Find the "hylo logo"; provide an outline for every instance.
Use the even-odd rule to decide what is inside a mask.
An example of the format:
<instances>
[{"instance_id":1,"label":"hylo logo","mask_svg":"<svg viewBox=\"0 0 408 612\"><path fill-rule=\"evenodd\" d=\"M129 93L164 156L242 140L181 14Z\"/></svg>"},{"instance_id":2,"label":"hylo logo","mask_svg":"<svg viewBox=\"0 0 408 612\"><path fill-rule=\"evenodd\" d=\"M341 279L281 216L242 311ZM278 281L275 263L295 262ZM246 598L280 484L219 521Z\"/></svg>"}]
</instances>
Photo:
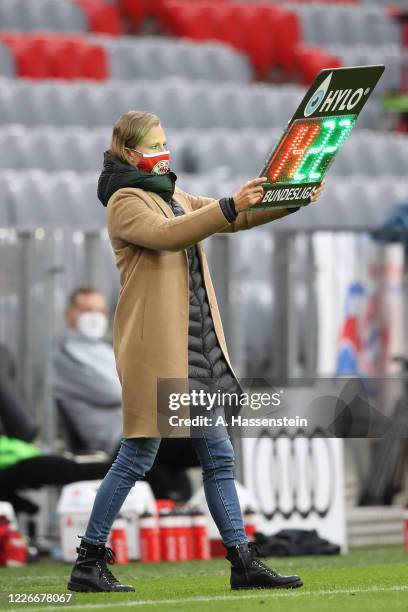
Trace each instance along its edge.
<instances>
[{"instance_id":1,"label":"hylo logo","mask_svg":"<svg viewBox=\"0 0 408 612\"><path fill-rule=\"evenodd\" d=\"M370 88L360 88L356 90L351 89L337 90L329 90L329 86L332 78L333 73L330 73L318 88L312 95L304 111L304 116L309 117L318 110L322 113L325 112L351 110L359 103L363 96L367 96L370 92Z\"/></svg>"}]
</instances>

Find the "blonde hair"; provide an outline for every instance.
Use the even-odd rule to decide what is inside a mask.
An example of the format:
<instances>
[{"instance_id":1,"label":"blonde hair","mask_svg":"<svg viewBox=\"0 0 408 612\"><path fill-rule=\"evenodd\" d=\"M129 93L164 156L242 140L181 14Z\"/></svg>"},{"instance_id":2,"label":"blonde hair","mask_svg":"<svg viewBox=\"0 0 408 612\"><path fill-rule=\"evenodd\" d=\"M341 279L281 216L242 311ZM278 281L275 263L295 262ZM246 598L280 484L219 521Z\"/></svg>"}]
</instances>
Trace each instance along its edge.
<instances>
[{"instance_id":1,"label":"blonde hair","mask_svg":"<svg viewBox=\"0 0 408 612\"><path fill-rule=\"evenodd\" d=\"M110 150L113 155L124 163L129 163L125 149L128 148L135 148L144 138L151 128L160 124L160 120L158 116L152 113L141 111L135 111L131 110L121 115L114 125L110 147Z\"/></svg>"}]
</instances>

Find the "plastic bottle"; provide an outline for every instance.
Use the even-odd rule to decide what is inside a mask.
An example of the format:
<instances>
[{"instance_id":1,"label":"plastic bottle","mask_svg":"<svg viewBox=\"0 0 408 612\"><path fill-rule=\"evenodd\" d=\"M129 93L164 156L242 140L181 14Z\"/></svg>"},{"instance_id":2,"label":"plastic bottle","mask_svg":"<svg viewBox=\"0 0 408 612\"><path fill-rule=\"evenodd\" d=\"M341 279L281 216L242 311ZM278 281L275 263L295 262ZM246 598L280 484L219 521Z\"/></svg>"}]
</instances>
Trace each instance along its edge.
<instances>
[{"instance_id":1,"label":"plastic bottle","mask_svg":"<svg viewBox=\"0 0 408 612\"><path fill-rule=\"evenodd\" d=\"M177 519L176 532L177 561L187 561L192 559L192 544L191 521L190 512L183 506L175 509L174 513Z\"/></svg>"},{"instance_id":2,"label":"plastic bottle","mask_svg":"<svg viewBox=\"0 0 408 612\"><path fill-rule=\"evenodd\" d=\"M127 539L126 530L126 523L124 519L121 515L118 515L114 522L112 526L111 533L111 547L115 554L115 562L118 564L126 564L129 562L128 555Z\"/></svg>"},{"instance_id":3,"label":"plastic bottle","mask_svg":"<svg viewBox=\"0 0 408 612\"><path fill-rule=\"evenodd\" d=\"M255 533L257 530L257 516L255 511L251 507L247 507L243 513L244 525L245 531L249 541L253 543Z\"/></svg>"},{"instance_id":4,"label":"plastic bottle","mask_svg":"<svg viewBox=\"0 0 408 612\"><path fill-rule=\"evenodd\" d=\"M211 558L210 550L210 546L208 534L208 524L207 517L204 512L197 508L191 511L192 529L193 551L193 559L207 560Z\"/></svg>"},{"instance_id":5,"label":"plastic bottle","mask_svg":"<svg viewBox=\"0 0 408 612\"><path fill-rule=\"evenodd\" d=\"M160 511L159 520L160 539L161 561L170 561L172 562L177 561L177 516L173 513L175 512L164 509Z\"/></svg>"},{"instance_id":6,"label":"plastic bottle","mask_svg":"<svg viewBox=\"0 0 408 612\"><path fill-rule=\"evenodd\" d=\"M157 517L148 512L142 513L139 518L139 531L140 553L140 561L144 563L155 563L161 561L160 541L160 537Z\"/></svg>"}]
</instances>

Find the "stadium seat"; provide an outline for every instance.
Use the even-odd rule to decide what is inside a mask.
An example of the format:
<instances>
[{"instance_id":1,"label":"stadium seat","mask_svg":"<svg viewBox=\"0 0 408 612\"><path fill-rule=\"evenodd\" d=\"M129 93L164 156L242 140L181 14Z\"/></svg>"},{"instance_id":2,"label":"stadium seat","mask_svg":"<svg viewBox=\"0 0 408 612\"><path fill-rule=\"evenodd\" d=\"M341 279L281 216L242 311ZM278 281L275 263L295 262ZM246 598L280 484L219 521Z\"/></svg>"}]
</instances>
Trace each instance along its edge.
<instances>
[{"instance_id":1,"label":"stadium seat","mask_svg":"<svg viewBox=\"0 0 408 612\"><path fill-rule=\"evenodd\" d=\"M0 38L0 75L11 78L16 75L16 65L15 60L12 53L8 47L8 46L1 42Z\"/></svg>"},{"instance_id":2,"label":"stadium seat","mask_svg":"<svg viewBox=\"0 0 408 612\"><path fill-rule=\"evenodd\" d=\"M264 78L272 67L277 63L289 74L293 72L295 59L294 50L300 39L300 30L298 16L294 13L273 4L238 4L203 2L192 3L172 0L163 4L159 17L162 26L169 32L178 36L184 36L197 40L220 40L239 50L244 50L248 55L259 79Z\"/></svg>"},{"instance_id":3,"label":"stadium seat","mask_svg":"<svg viewBox=\"0 0 408 612\"><path fill-rule=\"evenodd\" d=\"M222 3L218 4L213 7L214 17L213 27L216 39L221 41L240 51L246 50L246 41L250 31L246 19L248 12L245 6L238 4Z\"/></svg>"},{"instance_id":4,"label":"stadium seat","mask_svg":"<svg viewBox=\"0 0 408 612\"><path fill-rule=\"evenodd\" d=\"M23 140L24 130L23 126L12 126L12 127L0 132L0 168L4 169L23 168L28 168L30 155L29 146L25 145ZM47 168L49 165L42 165L48 161L41 159L41 163L40 168Z\"/></svg>"},{"instance_id":5,"label":"stadium seat","mask_svg":"<svg viewBox=\"0 0 408 612\"><path fill-rule=\"evenodd\" d=\"M171 0L171 2L164 2L157 15L160 24L165 32L169 32L177 36L183 36L184 32L186 15L189 19L189 6L182 0Z\"/></svg>"},{"instance_id":6,"label":"stadium seat","mask_svg":"<svg viewBox=\"0 0 408 612\"><path fill-rule=\"evenodd\" d=\"M96 187L98 172L84 172L62 171L49 174L45 171L29 169L22 173L8 170L0 170L0 184L3 193L8 194L7 200L10 205L9 214L3 213L3 224L10 218L17 227L32 227L45 226L58 227L99 228L106 226L106 211L96 198ZM287 229L304 231L310 229L365 229L377 227L385 217L387 210L408 198L408 183L405 178L387 175L372 177L356 174L347 180L331 176L318 206L311 205L297 214L287 217L270 227L275 231ZM177 182L185 191L199 195L207 195L218 198L231 194L248 178L248 171L230 177L221 166L209 174L194 175L179 173ZM214 154L216 150L204 149Z\"/></svg>"},{"instance_id":7,"label":"stadium seat","mask_svg":"<svg viewBox=\"0 0 408 612\"><path fill-rule=\"evenodd\" d=\"M107 56L102 46L97 44L91 45L87 44L82 50L81 59L82 64L81 77L84 78L102 81L106 79L110 76Z\"/></svg>"},{"instance_id":8,"label":"stadium seat","mask_svg":"<svg viewBox=\"0 0 408 612\"><path fill-rule=\"evenodd\" d=\"M99 0L29 0L0 0L0 23L3 28L27 31L38 30L75 32L80 31L84 32L88 30L95 32L106 33L117 37L121 32L121 26L118 8L115 4L106 3Z\"/></svg>"},{"instance_id":9,"label":"stadium seat","mask_svg":"<svg viewBox=\"0 0 408 612\"><path fill-rule=\"evenodd\" d=\"M391 44L386 44L374 46L366 44L345 45L332 44L325 47L329 53L336 55L340 58L344 66L379 64L384 64L386 68L381 79L376 87L376 94L392 90L397 90L401 88L406 58L403 50L399 45Z\"/></svg>"},{"instance_id":10,"label":"stadium seat","mask_svg":"<svg viewBox=\"0 0 408 612\"><path fill-rule=\"evenodd\" d=\"M106 209L97 198L96 189L96 182L94 174L86 174L78 183L78 187L77 191L79 207L80 225L85 228L106 228Z\"/></svg>"},{"instance_id":11,"label":"stadium seat","mask_svg":"<svg viewBox=\"0 0 408 612\"><path fill-rule=\"evenodd\" d=\"M127 79L140 78L162 79L169 75L182 77L194 80L249 82L252 76L249 62L245 55L236 51L217 42L213 43L203 42L195 43L186 39L177 41L165 39L161 40L156 37L145 37L140 40L136 40L131 37L123 37L115 39L100 36L94 40L104 47L109 58L111 77L116 78L123 78Z\"/></svg>"},{"instance_id":12,"label":"stadium seat","mask_svg":"<svg viewBox=\"0 0 408 612\"><path fill-rule=\"evenodd\" d=\"M245 47L255 69L257 77L260 79L266 78L270 69L282 58L284 52L280 53L278 47L282 42L275 39L280 36L276 34L279 30L282 18L281 11L278 11L272 6L247 7L243 16L243 20L247 29Z\"/></svg>"},{"instance_id":13,"label":"stadium seat","mask_svg":"<svg viewBox=\"0 0 408 612\"><path fill-rule=\"evenodd\" d=\"M7 228L14 225L14 220L12 216L10 205L9 186L9 181L6 174L0 174L0 192L2 195L2 204L0 207L0 228Z\"/></svg>"},{"instance_id":14,"label":"stadium seat","mask_svg":"<svg viewBox=\"0 0 408 612\"><path fill-rule=\"evenodd\" d=\"M109 75L108 61L104 47L79 36L68 36L63 34L35 33L26 35L3 30L0 34L0 43L8 48L13 57L17 70L18 76L35 79L84 79L105 80Z\"/></svg>"},{"instance_id":15,"label":"stadium seat","mask_svg":"<svg viewBox=\"0 0 408 612\"><path fill-rule=\"evenodd\" d=\"M47 56L48 56L49 68L48 76L52 78L75 79L82 76L82 56L85 45L84 41L72 40L56 40L47 40L43 42Z\"/></svg>"},{"instance_id":16,"label":"stadium seat","mask_svg":"<svg viewBox=\"0 0 408 612\"><path fill-rule=\"evenodd\" d=\"M43 45L34 40L29 39L25 40L22 38L17 40L6 42L14 56L17 68L18 76L35 79L45 79L50 73L49 59L46 50Z\"/></svg>"},{"instance_id":17,"label":"stadium seat","mask_svg":"<svg viewBox=\"0 0 408 612\"><path fill-rule=\"evenodd\" d=\"M79 172L96 171L101 167L103 151L109 146L110 128L56 127L40 126L29 128L19 124L0 128L0 167L5 168L21 167L25 168L36 167L51 171L67 169ZM263 166L266 159L282 133L281 128L273 128L267 131L248 128L237 131L233 128L220 127L211 129L201 129L167 130L169 145L172 155L172 164L178 171L192 173L204 173L215 172L220 167L229 174L258 174ZM357 172L370 176L377 176L385 173L397 176L403 172L408 160L408 143L404 137L397 139L383 136L375 131L356 130L345 145L345 151L335 159L331 174L338 176L352 175Z\"/></svg>"},{"instance_id":18,"label":"stadium seat","mask_svg":"<svg viewBox=\"0 0 408 612\"><path fill-rule=\"evenodd\" d=\"M148 11L150 2L147 0L139 0L136 2L133 0L120 0L119 4L121 12L124 15L129 19L133 32L138 32L142 23L144 18Z\"/></svg>"},{"instance_id":19,"label":"stadium seat","mask_svg":"<svg viewBox=\"0 0 408 612\"><path fill-rule=\"evenodd\" d=\"M43 225L50 224L52 217L52 212L46 204L45 190L48 183L43 181L44 177L42 172L31 171L24 175L14 179L9 186L10 198L12 209L12 215L15 220L17 226L30 227L35 227Z\"/></svg>"},{"instance_id":20,"label":"stadium seat","mask_svg":"<svg viewBox=\"0 0 408 612\"><path fill-rule=\"evenodd\" d=\"M0 43L7 48L3 53L4 60L0 64L0 76L4 64L4 76L13 76L12 68L14 63L19 76L40 79L52 78L105 80L110 77L131 80L135 78L166 79L169 74L194 80L250 82L252 74L249 62L246 56L220 43L196 43L185 41L159 40L155 37L145 37L139 41L130 37L114 38L101 35L95 36L91 35L87 36L61 33L35 32L28 34L12 31L0 31Z\"/></svg>"},{"instance_id":21,"label":"stadium seat","mask_svg":"<svg viewBox=\"0 0 408 612\"><path fill-rule=\"evenodd\" d=\"M296 61L296 57L295 50L301 39L301 31L300 22L297 15L293 12L285 11L279 20L277 31L278 34L276 42L277 58L277 62L280 64L287 75L292 75L295 69Z\"/></svg>"},{"instance_id":22,"label":"stadium seat","mask_svg":"<svg viewBox=\"0 0 408 612\"><path fill-rule=\"evenodd\" d=\"M299 82L305 85L310 85L314 80L317 74L322 70L326 68L334 68L341 67L342 63L340 58L330 54L319 48L315 48L302 46L298 46L295 51L296 55L296 59L297 69L299 73Z\"/></svg>"},{"instance_id":23,"label":"stadium seat","mask_svg":"<svg viewBox=\"0 0 408 612\"><path fill-rule=\"evenodd\" d=\"M314 46L330 44L368 44L372 46L391 43L401 45L402 39L401 29L397 22L389 17L384 10L372 3L361 5L357 7L345 5L335 5L322 7L317 4L291 4L291 10L297 13L301 20L303 32L303 41Z\"/></svg>"},{"instance_id":24,"label":"stadium seat","mask_svg":"<svg viewBox=\"0 0 408 612\"><path fill-rule=\"evenodd\" d=\"M35 10L35 3L42 2L41 15L41 20L45 18L50 22L46 28L39 19L33 26L26 28L30 30L37 29L72 32L79 31L84 31L87 29L85 17L81 9L72 2L60 0L35 0L34 3L30 2ZM28 5L25 1L23 5Z\"/></svg>"},{"instance_id":25,"label":"stadium seat","mask_svg":"<svg viewBox=\"0 0 408 612\"><path fill-rule=\"evenodd\" d=\"M122 33L122 29L118 7L114 4L107 4L98 0L74 0L79 5L86 16L89 31L108 34L114 36L118 36Z\"/></svg>"},{"instance_id":26,"label":"stadium seat","mask_svg":"<svg viewBox=\"0 0 408 612\"><path fill-rule=\"evenodd\" d=\"M98 84L88 82L16 81L0 78L0 122L23 123L29 125L40 123L46 125L85 125L92 126L112 124L118 116L130 108L148 109L160 115L166 127L195 127L208 128L217 126L265 128L284 125L296 109L304 92L302 87L290 86L271 89L263 84L253 85L240 84L238 89L234 83L220 83L216 88L208 86L205 81L190 82L183 79L163 79L159 90L152 89L147 80L140 80L123 88L122 83L112 80ZM357 124L362 127L376 127L382 112L377 100L369 100ZM118 87L122 88L118 97Z\"/></svg>"},{"instance_id":27,"label":"stadium seat","mask_svg":"<svg viewBox=\"0 0 408 612\"><path fill-rule=\"evenodd\" d=\"M183 29L182 35L195 40L199 40L203 41L216 39L215 28L216 23L215 18L215 12L214 7L210 4L200 4L195 5L193 4L188 7L184 8L182 25Z\"/></svg>"}]
</instances>

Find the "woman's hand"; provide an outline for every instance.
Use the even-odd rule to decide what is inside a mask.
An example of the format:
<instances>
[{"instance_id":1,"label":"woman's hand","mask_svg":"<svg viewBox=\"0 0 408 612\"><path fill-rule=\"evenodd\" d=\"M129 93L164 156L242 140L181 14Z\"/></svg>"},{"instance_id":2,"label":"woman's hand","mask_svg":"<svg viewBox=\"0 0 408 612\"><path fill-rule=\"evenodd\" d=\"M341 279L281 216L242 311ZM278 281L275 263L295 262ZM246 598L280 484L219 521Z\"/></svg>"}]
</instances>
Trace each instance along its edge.
<instances>
[{"instance_id":1,"label":"woman's hand","mask_svg":"<svg viewBox=\"0 0 408 612\"><path fill-rule=\"evenodd\" d=\"M322 183L312 196L311 195L310 202L313 203L317 201L317 200L320 196L325 186L326 181L327 180L323 179Z\"/></svg>"},{"instance_id":2,"label":"woman's hand","mask_svg":"<svg viewBox=\"0 0 408 612\"><path fill-rule=\"evenodd\" d=\"M233 196L236 211L239 212L244 211L261 200L265 193L261 185L268 180L267 177L261 177L249 181L242 185L239 189Z\"/></svg>"}]
</instances>

